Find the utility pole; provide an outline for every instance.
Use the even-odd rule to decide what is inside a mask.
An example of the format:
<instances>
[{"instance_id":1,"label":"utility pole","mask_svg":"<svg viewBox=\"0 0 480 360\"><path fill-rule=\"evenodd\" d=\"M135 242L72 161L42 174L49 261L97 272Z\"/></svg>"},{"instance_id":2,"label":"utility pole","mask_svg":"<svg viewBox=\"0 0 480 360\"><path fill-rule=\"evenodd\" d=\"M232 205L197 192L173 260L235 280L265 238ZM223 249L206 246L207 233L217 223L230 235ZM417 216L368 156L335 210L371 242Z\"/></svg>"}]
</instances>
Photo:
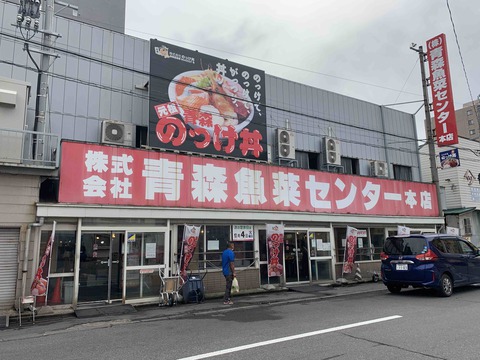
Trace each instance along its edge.
<instances>
[{"instance_id":1,"label":"utility pole","mask_svg":"<svg viewBox=\"0 0 480 360\"><path fill-rule=\"evenodd\" d=\"M40 65L38 73L37 88L36 110L35 115L34 131L41 134L46 132L46 116L49 90L48 83L48 70L50 66L51 48L53 44L52 37L54 6L54 0L44 0L45 10L44 16L41 55ZM43 160L44 156L45 146L44 148L45 136L37 136L35 146L35 160Z\"/></svg>"},{"instance_id":2,"label":"utility pole","mask_svg":"<svg viewBox=\"0 0 480 360\"><path fill-rule=\"evenodd\" d=\"M433 184L435 185L437 198L437 202L438 210L441 217L443 215L443 211L441 203L440 190L438 172L436 161L436 155L430 110L430 106L428 92L428 84L425 70L426 54L423 50L423 46L419 46L417 50L414 43L410 48L411 50L416 51L419 55L420 64L422 80L423 93L426 125L427 145L428 143L429 156L432 180Z\"/></svg>"},{"instance_id":3,"label":"utility pole","mask_svg":"<svg viewBox=\"0 0 480 360\"><path fill-rule=\"evenodd\" d=\"M17 23L12 25L20 29L22 35L26 41L24 49L28 54L38 71L36 104L35 109L34 129L32 155L33 160L41 162L45 159L45 151L48 149L45 143L46 137L45 133L47 120L46 118L49 89L48 83L49 79L48 71L52 63L51 58L57 59L60 56L52 52L52 48L54 43L53 38L61 37L60 34L53 32L54 9L55 3L64 7L58 11L69 8L77 12L79 7L56 0L43 0L43 5L41 0L20 0L19 8L17 16ZM38 33L42 33L41 49L29 48L29 42ZM44 12L43 28L39 29L40 6ZM40 66L38 66L31 53L36 53L40 54ZM33 31L33 35L29 36L31 31ZM26 35L22 32L26 29ZM33 20L33 29L31 26Z\"/></svg>"}]
</instances>

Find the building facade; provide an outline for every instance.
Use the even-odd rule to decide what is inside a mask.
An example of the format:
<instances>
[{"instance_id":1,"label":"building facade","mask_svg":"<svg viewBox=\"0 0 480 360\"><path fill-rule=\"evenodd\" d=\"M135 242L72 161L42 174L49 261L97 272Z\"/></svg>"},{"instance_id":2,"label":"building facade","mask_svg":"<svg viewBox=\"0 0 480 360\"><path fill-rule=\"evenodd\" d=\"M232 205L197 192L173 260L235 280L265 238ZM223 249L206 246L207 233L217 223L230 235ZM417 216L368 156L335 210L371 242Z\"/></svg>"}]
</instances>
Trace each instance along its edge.
<instances>
[{"instance_id":1,"label":"building facade","mask_svg":"<svg viewBox=\"0 0 480 360\"><path fill-rule=\"evenodd\" d=\"M479 235L480 231L480 164L479 160L480 154L480 143L459 136L459 143L454 146L439 147L435 147L440 186L442 195L442 207L445 218L445 226L458 229L460 235L468 239L478 246L480 245L480 239ZM420 151L421 155L422 171L422 177L426 182L432 179L431 175L427 148L423 147Z\"/></svg>"},{"instance_id":2,"label":"building facade","mask_svg":"<svg viewBox=\"0 0 480 360\"><path fill-rule=\"evenodd\" d=\"M469 103L463 104L463 108L456 110L455 113L456 118L458 135L462 137L467 139L479 141L480 137L480 113L479 100L475 100L473 103Z\"/></svg>"},{"instance_id":3,"label":"building facade","mask_svg":"<svg viewBox=\"0 0 480 360\"><path fill-rule=\"evenodd\" d=\"M155 40L147 41L73 19L54 16L54 31L64 35L56 41L53 51L61 56L51 65L46 133L34 131L37 72L23 49L25 40L12 24L18 6L1 0L0 72L4 94L10 94L6 84L12 81L30 91L24 102L25 116L0 130L3 141L21 133L22 142L15 160L3 158L0 165L0 190L11 195L0 199L2 208L16 209L0 219L0 246L9 250L0 252L14 270L0 279L0 305L9 307L28 292L56 221L46 304L74 306L84 302L157 302L160 283L159 270L168 275L176 274L182 261L182 243L185 226L194 225L200 228L199 242L190 261L189 272L203 275L207 293L221 292L224 286L218 259L228 240L236 241L238 275L244 289L304 282L333 282L348 275L343 270L347 225L359 229L358 249L355 256L363 271L378 271L380 253L385 237L396 233L397 226L408 226L414 231L435 232L444 222L437 212L435 191L431 184L423 183L413 115L272 76L263 71ZM267 228L271 223L285 228L278 264L282 270L272 275ZM5 111L12 111L12 105L4 104ZM30 40L39 43L40 33Z\"/></svg>"}]
</instances>

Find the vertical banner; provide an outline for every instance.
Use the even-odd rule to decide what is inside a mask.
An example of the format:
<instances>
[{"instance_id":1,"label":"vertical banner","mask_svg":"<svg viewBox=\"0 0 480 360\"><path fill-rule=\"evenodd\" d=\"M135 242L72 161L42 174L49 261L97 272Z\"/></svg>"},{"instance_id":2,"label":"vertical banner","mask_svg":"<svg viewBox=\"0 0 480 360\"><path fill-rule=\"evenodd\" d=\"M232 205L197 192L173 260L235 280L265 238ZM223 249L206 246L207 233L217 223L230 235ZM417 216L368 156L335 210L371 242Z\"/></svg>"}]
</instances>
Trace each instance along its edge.
<instances>
[{"instance_id":1,"label":"vertical banner","mask_svg":"<svg viewBox=\"0 0 480 360\"><path fill-rule=\"evenodd\" d=\"M397 226L397 235L402 235L400 236L406 235L410 235L410 228L405 226Z\"/></svg>"},{"instance_id":2,"label":"vertical banner","mask_svg":"<svg viewBox=\"0 0 480 360\"><path fill-rule=\"evenodd\" d=\"M268 250L268 277L274 277L283 275L283 250L282 245L284 241L284 226L277 224L266 224L266 231Z\"/></svg>"},{"instance_id":3,"label":"vertical banner","mask_svg":"<svg viewBox=\"0 0 480 360\"><path fill-rule=\"evenodd\" d=\"M47 245L38 267L33 281L31 287L31 295L36 296L47 296L49 277L50 266L51 254L53 248L55 233L56 226L56 222L54 220L53 225L52 232L47 243Z\"/></svg>"},{"instance_id":4,"label":"vertical banner","mask_svg":"<svg viewBox=\"0 0 480 360\"><path fill-rule=\"evenodd\" d=\"M344 261L342 273L352 273L353 265L355 261L356 248L357 242L357 237L358 229L348 226L347 225L346 242Z\"/></svg>"},{"instance_id":5,"label":"vertical banner","mask_svg":"<svg viewBox=\"0 0 480 360\"><path fill-rule=\"evenodd\" d=\"M180 268L180 274L183 280L187 281L187 269L190 262L192 258L198 242L200 231L201 226L189 225L184 225L184 232L182 242L182 252Z\"/></svg>"},{"instance_id":6,"label":"vertical banner","mask_svg":"<svg viewBox=\"0 0 480 360\"><path fill-rule=\"evenodd\" d=\"M455 236L459 236L460 234L459 228L453 227L451 227L447 226L446 229L446 234Z\"/></svg>"},{"instance_id":7,"label":"vertical banner","mask_svg":"<svg viewBox=\"0 0 480 360\"><path fill-rule=\"evenodd\" d=\"M427 55L430 73L430 82L432 94L432 100L435 123L435 131L437 139L437 144L439 147L457 144L458 140L457 128L454 103L450 75L446 39L445 34L441 34L427 41Z\"/></svg>"}]
</instances>

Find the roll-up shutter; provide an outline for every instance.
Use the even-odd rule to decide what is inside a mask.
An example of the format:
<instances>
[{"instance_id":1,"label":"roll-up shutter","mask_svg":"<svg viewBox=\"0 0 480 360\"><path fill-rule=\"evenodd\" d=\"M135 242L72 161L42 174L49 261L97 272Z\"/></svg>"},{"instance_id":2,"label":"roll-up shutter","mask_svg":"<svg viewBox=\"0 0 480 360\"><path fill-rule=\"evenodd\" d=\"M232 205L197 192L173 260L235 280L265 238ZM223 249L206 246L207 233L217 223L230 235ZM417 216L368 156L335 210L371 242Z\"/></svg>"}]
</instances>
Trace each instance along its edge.
<instances>
[{"instance_id":1,"label":"roll-up shutter","mask_svg":"<svg viewBox=\"0 0 480 360\"><path fill-rule=\"evenodd\" d=\"M15 295L18 266L17 262L18 256L19 237L20 233L19 229L0 228L0 309L8 309L13 307L15 303Z\"/></svg>"}]
</instances>

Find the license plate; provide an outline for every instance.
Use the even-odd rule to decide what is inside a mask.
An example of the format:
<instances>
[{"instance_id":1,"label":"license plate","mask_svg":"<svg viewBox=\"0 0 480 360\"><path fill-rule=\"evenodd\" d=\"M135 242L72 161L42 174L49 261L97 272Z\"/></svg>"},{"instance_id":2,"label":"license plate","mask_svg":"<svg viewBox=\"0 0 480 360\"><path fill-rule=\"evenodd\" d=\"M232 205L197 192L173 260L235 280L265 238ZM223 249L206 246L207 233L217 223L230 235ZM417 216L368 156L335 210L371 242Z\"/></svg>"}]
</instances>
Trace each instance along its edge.
<instances>
[{"instance_id":1,"label":"license plate","mask_svg":"<svg viewBox=\"0 0 480 360\"><path fill-rule=\"evenodd\" d=\"M408 264L396 264L396 270L403 271L409 270L408 269Z\"/></svg>"}]
</instances>

